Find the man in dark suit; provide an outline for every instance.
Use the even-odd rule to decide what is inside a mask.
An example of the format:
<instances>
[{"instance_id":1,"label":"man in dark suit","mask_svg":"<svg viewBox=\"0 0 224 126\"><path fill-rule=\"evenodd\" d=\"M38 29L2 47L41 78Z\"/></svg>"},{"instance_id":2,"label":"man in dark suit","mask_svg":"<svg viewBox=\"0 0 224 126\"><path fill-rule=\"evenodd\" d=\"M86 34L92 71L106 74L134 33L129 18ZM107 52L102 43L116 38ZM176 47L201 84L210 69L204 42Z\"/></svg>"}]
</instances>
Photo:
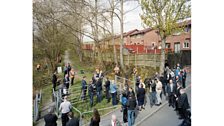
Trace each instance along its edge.
<instances>
[{"instance_id":1,"label":"man in dark suit","mask_svg":"<svg viewBox=\"0 0 224 126\"><path fill-rule=\"evenodd\" d=\"M185 120L186 120L188 116L187 113L187 109L189 109L190 108L188 100L187 94L186 94L184 89L180 89L180 95L178 99L177 98L178 103L178 107L180 111L180 114L184 117L181 117Z\"/></svg>"},{"instance_id":2,"label":"man in dark suit","mask_svg":"<svg viewBox=\"0 0 224 126\"><path fill-rule=\"evenodd\" d=\"M76 116L75 118L72 112L69 112L68 114L69 120L66 125L67 126L79 126L79 120Z\"/></svg>"},{"instance_id":3,"label":"man in dark suit","mask_svg":"<svg viewBox=\"0 0 224 126\"><path fill-rule=\"evenodd\" d=\"M94 83L93 85L92 80L90 80L88 88L88 92L90 100L90 107L94 106L93 105L94 89L93 88Z\"/></svg>"},{"instance_id":4,"label":"man in dark suit","mask_svg":"<svg viewBox=\"0 0 224 126\"><path fill-rule=\"evenodd\" d=\"M64 78L64 83L66 86L68 90L69 88L69 77L67 73Z\"/></svg>"},{"instance_id":5,"label":"man in dark suit","mask_svg":"<svg viewBox=\"0 0 224 126\"><path fill-rule=\"evenodd\" d=\"M140 112L141 110L142 109L146 109L142 106L144 105L145 93L145 89L144 89L142 84L140 84L140 88L138 89L137 96L138 104L139 108L138 108Z\"/></svg>"},{"instance_id":6,"label":"man in dark suit","mask_svg":"<svg viewBox=\"0 0 224 126\"><path fill-rule=\"evenodd\" d=\"M182 87L180 82L177 82L177 89L175 95L175 100L176 98L175 103L175 108L176 106L175 111L178 111L181 119L182 116L178 107L178 102L177 101L181 94L180 95L180 90L184 88Z\"/></svg>"},{"instance_id":7,"label":"man in dark suit","mask_svg":"<svg viewBox=\"0 0 224 126\"><path fill-rule=\"evenodd\" d=\"M83 76L83 78L81 82L81 87L82 93L81 97L82 101L85 100L86 96L87 88L86 76Z\"/></svg>"},{"instance_id":8,"label":"man in dark suit","mask_svg":"<svg viewBox=\"0 0 224 126\"><path fill-rule=\"evenodd\" d=\"M55 71L52 78L53 87L54 91L56 91L56 87L57 81L56 71Z\"/></svg>"},{"instance_id":9,"label":"man in dark suit","mask_svg":"<svg viewBox=\"0 0 224 126\"><path fill-rule=\"evenodd\" d=\"M58 118L54 113L53 115L53 109L51 106L48 111L49 113L48 114L44 116L45 126L57 126L57 122L56 122Z\"/></svg>"},{"instance_id":10,"label":"man in dark suit","mask_svg":"<svg viewBox=\"0 0 224 126\"><path fill-rule=\"evenodd\" d=\"M168 86L167 87L167 91L169 99L169 106L172 106L174 109L175 103L174 99L175 100L176 86L173 82L174 81L170 80Z\"/></svg>"},{"instance_id":11,"label":"man in dark suit","mask_svg":"<svg viewBox=\"0 0 224 126\"><path fill-rule=\"evenodd\" d=\"M111 102L110 101L110 91L109 93L110 87L110 81L108 77L107 76L107 80L105 84L106 91L106 95L107 103Z\"/></svg>"},{"instance_id":12,"label":"man in dark suit","mask_svg":"<svg viewBox=\"0 0 224 126\"><path fill-rule=\"evenodd\" d=\"M102 80L103 79L99 78L96 85L97 97L97 102L100 103L102 99Z\"/></svg>"}]
</instances>

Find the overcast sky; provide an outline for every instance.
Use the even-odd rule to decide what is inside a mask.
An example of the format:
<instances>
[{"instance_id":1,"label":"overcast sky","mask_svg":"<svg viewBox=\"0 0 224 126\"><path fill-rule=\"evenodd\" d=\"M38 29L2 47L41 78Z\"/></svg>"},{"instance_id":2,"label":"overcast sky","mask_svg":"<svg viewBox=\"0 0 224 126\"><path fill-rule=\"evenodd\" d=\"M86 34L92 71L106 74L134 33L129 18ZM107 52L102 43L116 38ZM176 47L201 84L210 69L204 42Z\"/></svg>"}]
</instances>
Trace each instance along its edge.
<instances>
[{"instance_id":1,"label":"overcast sky","mask_svg":"<svg viewBox=\"0 0 224 126\"><path fill-rule=\"evenodd\" d=\"M142 24L142 22L139 15L142 11L141 12L141 8L138 2L136 1L126 1L128 2L124 2L124 12L130 11L127 13L125 13L124 18L124 32L127 32L134 29L143 29ZM120 34L120 23L118 19L116 17L114 20L114 28L115 34ZM84 41L90 41L92 40L86 37L84 37Z\"/></svg>"}]
</instances>

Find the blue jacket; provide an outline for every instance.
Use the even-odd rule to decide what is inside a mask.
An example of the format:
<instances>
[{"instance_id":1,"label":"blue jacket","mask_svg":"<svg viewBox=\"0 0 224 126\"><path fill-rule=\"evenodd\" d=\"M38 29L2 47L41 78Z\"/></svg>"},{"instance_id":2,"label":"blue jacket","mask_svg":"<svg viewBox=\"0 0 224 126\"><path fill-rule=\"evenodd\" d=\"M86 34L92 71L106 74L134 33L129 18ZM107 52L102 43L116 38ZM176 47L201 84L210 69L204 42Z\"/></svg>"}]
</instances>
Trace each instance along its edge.
<instances>
[{"instance_id":1,"label":"blue jacket","mask_svg":"<svg viewBox=\"0 0 224 126\"><path fill-rule=\"evenodd\" d=\"M114 84L110 84L110 91L111 93L115 93L117 88L116 84L112 83Z\"/></svg>"},{"instance_id":2,"label":"blue jacket","mask_svg":"<svg viewBox=\"0 0 224 126\"><path fill-rule=\"evenodd\" d=\"M179 69L176 69L175 72L175 76L178 76L179 71L180 73Z\"/></svg>"}]
</instances>

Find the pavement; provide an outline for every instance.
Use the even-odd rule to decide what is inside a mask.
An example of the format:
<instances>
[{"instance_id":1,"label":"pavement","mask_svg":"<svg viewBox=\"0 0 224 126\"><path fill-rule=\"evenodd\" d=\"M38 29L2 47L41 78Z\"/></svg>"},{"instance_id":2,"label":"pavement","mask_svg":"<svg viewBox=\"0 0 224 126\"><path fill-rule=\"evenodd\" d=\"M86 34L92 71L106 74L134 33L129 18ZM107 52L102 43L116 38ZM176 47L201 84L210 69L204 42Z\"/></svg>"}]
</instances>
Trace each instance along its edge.
<instances>
[{"instance_id":1,"label":"pavement","mask_svg":"<svg viewBox=\"0 0 224 126\"><path fill-rule=\"evenodd\" d=\"M40 119L36 122L35 126L44 126L45 124L45 122L43 118L45 114L46 115L48 112L47 111L50 106L54 106L55 104L55 102L52 102L50 98L49 100L49 104L48 102L47 105L44 106L41 110L41 115ZM69 58L69 53L66 49L64 57L64 63L68 63L72 64L71 60ZM57 123L58 126L59 126L63 125L61 123L61 118L58 118Z\"/></svg>"},{"instance_id":2,"label":"pavement","mask_svg":"<svg viewBox=\"0 0 224 126\"><path fill-rule=\"evenodd\" d=\"M150 107L148 93L147 95L147 102L144 110L141 111L135 110L136 114L135 122L134 126L176 126L181 123L181 120L178 120L178 118L173 108L169 107L168 106L168 101L166 101L164 96L163 94L162 105L158 106L153 106L152 108ZM123 119L122 112L120 112L120 109L117 110L101 118L100 126L109 126L111 123L111 118L112 114L114 114L116 115L118 120L125 126L127 125L127 123L123 123ZM191 103L190 100L191 100L190 98L191 94L189 90L190 90L191 82L191 73L188 73L187 76L186 85L188 93L189 103ZM166 124L170 124L171 125L166 125ZM174 121L169 121L172 120ZM152 124L150 123L153 122ZM154 121L155 120L157 121Z\"/></svg>"},{"instance_id":3,"label":"pavement","mask_svg":"<svg viewBox=\"0 0 224 126\"><path fill-rule=\"evenodd\" d=\"M138 125L143 126L177 126L182 123L183 120L179 120L177 115L173 108L168 106L169 105L165 105L164 107L160 109L157 113L143 121ZM188 99L190 105L191 103L191 90L190 88L192 87L189 87L187 91L186 89L186 92L188 96Z\"/></svg>"}]
</instances>

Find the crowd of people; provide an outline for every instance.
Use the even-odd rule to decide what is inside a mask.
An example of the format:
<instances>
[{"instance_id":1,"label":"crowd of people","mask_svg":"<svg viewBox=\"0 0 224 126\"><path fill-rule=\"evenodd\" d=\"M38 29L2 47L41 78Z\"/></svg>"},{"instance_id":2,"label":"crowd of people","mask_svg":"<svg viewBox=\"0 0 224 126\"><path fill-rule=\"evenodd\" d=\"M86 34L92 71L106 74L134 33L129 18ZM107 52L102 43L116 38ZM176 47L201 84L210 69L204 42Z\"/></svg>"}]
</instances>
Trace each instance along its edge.
<instances>
[{"instance_id":1,"label":"crowd of people","mask_svg":"<svg viewBox=\"0 0 224 126\"><path fill-rule=\"evenodd\" d=\"M147 102L147 93L149 97L149 103L151 107L155 106L159 106L162 104L162 100L163 96L168 100L169 106L174 108L174 109L178 114L180 119L184 119L183 124L190 124L190 113L188 110L190 107L188 101L187 94L185 93L187 73L185 69L181 69L180 65L178 63L175 68L172 70L167 66L162 74L155 73L154 77L142 79L138 74L136 77L135 85L135 89L127 84L125 84L121 97L121 101L123 117L123 123L128 123L128 126L132 126L135 121L135 113L136 109L140 111L144 110ZM98 67L92 78L91 78L87 84L86 77L87 76L83 76L81 83L81 98L83 101L87 99L87 91L89 98L90 106L93 107L94 101L94 96L98 97L96 103L101 103L103 96L103 85L105 90L105 94L108 104L112 97L112 105L118 105L118 88L114 80L110 80L107 76L104 86L103 83L104 75L102 71ZM67 100L67 96L64 94L63 99L59 109L62 114L62 126L69 126L73 124L78 125L78 118L73 116L73 114L71 111L71 103ZM64 72L64 76L63 83L59 86L59 90L62 90L63 94L68 93L69 85L72 85L74 83L74 79L75 73L70 64L69 63L65 65ZM100 117L99 113L97 109L93 109L93 116L90 121L90 126L99 126L100 121ZM111 126L117 126L121 125L120 121L116 119L116 115L112 115ZM56 90L57 77L55 72L52 77L53 89ZM50 111L52 117L46 116L46 126L47 126L47 119L52 118L50 119L56 122L57 118ZM114 70L117 76L119 72L119 68L116 66Z\"/></svg>"}]
</instances>

